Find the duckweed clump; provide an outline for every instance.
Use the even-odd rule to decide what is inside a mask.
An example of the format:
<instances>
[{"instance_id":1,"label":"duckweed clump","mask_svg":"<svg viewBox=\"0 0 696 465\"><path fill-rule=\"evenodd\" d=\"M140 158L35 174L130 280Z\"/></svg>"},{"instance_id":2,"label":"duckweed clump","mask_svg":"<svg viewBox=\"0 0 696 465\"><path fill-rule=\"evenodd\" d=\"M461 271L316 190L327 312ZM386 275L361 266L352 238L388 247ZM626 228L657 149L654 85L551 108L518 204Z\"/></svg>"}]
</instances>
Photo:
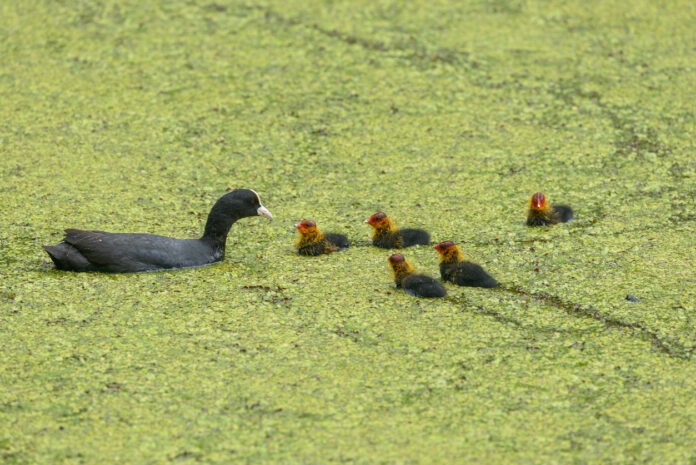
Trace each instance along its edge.
<instances>
[{"instance_id":1,"label":"duckweed clump","mask_svg":"<svg viewBox=\"0 0 696 465\"><path fill-rule=\"evenodd\" d=\"M106 463L544 463L693 463L696 421L694 352L694 135L693 6L687 1L615 3L563 4L539 2L356 4L352 2L174 2L117 3L3 2L0 6L0 213L0 461L9 464ZM213 266L169 272L117 275L57 272L40 246L58 242L67 227L123 232L148 232L183 238L200 236L209 207L227 188L255 188L276 221L252 218L236 224L229 235L225 262ZM365 217L386 210L397 223L427 228L434 242L453 240L502 284L495 290L448 285L445 299L419 299L395 290L386 259L393 252L371 247ZM293 224L305 218L319 218L323 229L345 232L352 242L348 251L308 258L295 254ZM537 190L574 207L575 220L541 229L525 226L525 203ZM408 248L408 258L437 277L438 257L431 245Z\"/></svg>"}]
</instances>

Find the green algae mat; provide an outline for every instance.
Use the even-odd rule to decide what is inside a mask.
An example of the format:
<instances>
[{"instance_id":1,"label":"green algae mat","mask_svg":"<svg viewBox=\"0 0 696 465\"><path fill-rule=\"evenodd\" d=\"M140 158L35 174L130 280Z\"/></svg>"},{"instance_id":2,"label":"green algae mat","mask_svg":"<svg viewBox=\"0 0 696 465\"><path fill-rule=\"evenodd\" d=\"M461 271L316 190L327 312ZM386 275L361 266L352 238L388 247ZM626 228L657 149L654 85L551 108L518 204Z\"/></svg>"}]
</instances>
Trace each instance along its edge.
<instances>
[{"instance_id":1,"label":"green algae mat","mask_svg":"<svg viewBox=\"0 0 696 465\"><path fill-rule=\"evenodd\" d=\"M4 1L0 9L0 464L334 463L367 464L515 463L696 464L696 309L696 177L696 8L693 1L579 2L498 0L458 2L234 1ZM115 275L57 272L40 246L59 242L64 228L154 233L186 238L200 236L209 207L229 188L255 188L276 219L247 218L232 226L223 263L202 268L157 273ZM444 299L418 299L394 289L387 261L390 251L370 247L365 219L383 209L400 225L429 229L434 242L451 239L504 285L497 289L448 288ZM294 222L313 218L323 230L347 233L353 243L349 251L313 258L296 256ZM524 225L526 202L536 190L576 209L571 223L532 229ZM436 277L439 257L429 245L402 251L418 270Z\"/></svg>"}]
</instances>

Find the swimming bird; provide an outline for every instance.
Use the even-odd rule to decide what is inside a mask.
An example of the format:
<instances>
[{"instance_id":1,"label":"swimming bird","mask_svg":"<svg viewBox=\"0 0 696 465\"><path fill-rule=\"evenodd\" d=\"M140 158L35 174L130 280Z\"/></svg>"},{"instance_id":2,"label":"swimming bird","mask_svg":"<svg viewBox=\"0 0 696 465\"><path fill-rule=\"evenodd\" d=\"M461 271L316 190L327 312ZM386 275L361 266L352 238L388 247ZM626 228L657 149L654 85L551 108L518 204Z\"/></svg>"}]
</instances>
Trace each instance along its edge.
<instances>
[{"instance_id":1,"label":"swimming bird","mask_svg":"<svg viewBox=\"0 0 696 465\"><path fill-rule=\"evenodd\" d=\"M336 233L323 233L312 220L304 220L295 225L300 236L295 244L295 247L300 255L314 256L331 253L340 249L349 247L349 241L345 235Z\"/></svg>"},{"instance_id":2,"label":"swimming bird","mask_svg":"<svg viewBox=\"0 0 696 465\"><path fill-rule=\"evenodd\" d=\"M573 219L574 214L572 208L566 205L557 205L551 206L543 192L537 192L531 196L528 208L527 221L527 226L539 226L552 225L561 222L567 222Z\"/></svg>"},{"instance_id":3,"label":"swimming bird","mask_svg":"<svg viewBox=\"0 0 696 465\"><path fill-rule=\"evenodd\" d=\"M374 229L372 239L373 245L382 248L395 248L395 249L417 245L428 245L430 242L430 237L427 232L421 229L406 228L402 229L397 228L394 222L383 212L379 212L372 215L365 223L369 224Z\"/></svg>"},{"instance_id":4,"label":"swimming bird","mask_svg":"<svg viewBox=\"0 0 696 465\"><path fill-rule=\"evenodd\" d=\"M407 293L419 297L444 297L447 291L441 283L429 276L415 273L414 267L405 258L401 253L391 255L388 259L389 263L392 270L395 282L397 288L401 288Z\"/></svg>"},{"instance_id":5,"label":"swimming bird","mask_svg":"<svg viewBox=\"0 0 696 465\"><path fill-rule=\"evenodd\" d=\"M258 193L249 189L236 189L222 196L213 206L208 216L203 235L200 239L178 239L152 234L126 233L113 233L90 230L66 229L64 240L55 246L43 246L58 269L67 271L121 273L151 271L201 266L224 260L227 235L232 225L241 218L256 216L262 216L272 220L272 213L262 205Z\"/></svg>"},{"instance_id":6,"label":"swimming bird","mask_svg":"<svg viewBox=\"0 0 696 465\"><path fill-rule=\"evenodd\" d=\"M442 280L462 286L491 288L497 286L498 282L493 278L478 264L468 261L459 247L451 241L443 241L434 246L440 255L440 272Z\"/></svg>"}]
</instances>

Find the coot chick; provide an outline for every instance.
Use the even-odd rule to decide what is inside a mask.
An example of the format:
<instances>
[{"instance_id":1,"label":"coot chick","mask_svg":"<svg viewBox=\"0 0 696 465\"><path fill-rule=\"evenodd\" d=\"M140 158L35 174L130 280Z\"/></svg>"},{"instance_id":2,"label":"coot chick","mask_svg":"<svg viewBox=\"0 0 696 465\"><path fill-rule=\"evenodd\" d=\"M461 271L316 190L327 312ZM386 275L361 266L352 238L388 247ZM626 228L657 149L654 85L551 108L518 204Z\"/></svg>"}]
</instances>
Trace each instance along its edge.
<instances>
[{"instance_id":1,"label":"coot chick","mask_svg":"<svg viewBox=\"0 0 696 465\"><path fill-rule=\"evenodd\" d=\"M428 233L421 229L406 228L404 229L398 229L394 223L384 212L379 212L372 215L365 223L369 224L374 230L372 238L372 242L374 246L388 249L393 248L395 249L417 245L428 245L430 242L430 237Z\"/></svg>"},{"instance_id":2,"label":"coot chick","mask_svg":"<svg viewBox=\"0 0 696 465\"><path fill-rule=\"evenodd\" d=\"M349 247L349 241L345 235L336 233L324 233L317 227L315 222L310 220L305 220L295 225L300 236L295 244L295 247L300 255L313 256L330 253L340 249Z\"/></svg>"},{"instance_id":3,"label":"coot chick","mask_svg":"<svg viewBox=\"0 0 696 465\"><path fill-rule=\"evenodd\" d=\"M478 264L468 261L459 247L451 241L444 241L434 246L440 255L440 273L443 280L462 286L490 288L498 286L498 282L493 278Z\"/></svg>"},{"instance_id":4,"label":"coot chick","mask_svg":"<svg viewBox=\"0 0 696 465\"><path fill-rule=\"evenodd\" d=\"M446 294L446 290L440 282L426 275L414 273L414 267L405 258L402 254L398 253L390 256L388 260L394 276L396 287L401 288L409 294L418 297L444 297Z\"/></svg>"},{"instance_id":5,"label":"coot chick","mask_svg":"<svg viewBox=\"0 0 696 465\"><path fill-rule=\"evenodd\" d=\"M225 255L226 238L231 227L238 219L260 215L272 220L272 215L261 203L258 195L255 191L247 189L236 189L226 194L216 202L209 213L203 236L199 239L178 239L151 234L113 233L72 229L65 230L65 236L60 244L44 247L58 269L68 271L121 273L150 271L200 266L222 261Z\"/></svg>"},{"instance_id":6,"label":"coot chick","mask_svg":"<svg viewBox=\"0 0 696 465\"><path fill-rule=\"evenodd\" d=\"M573 219L573 211L571 207L566 205L556 205L552 206L548 201L545 195L541 192L536 192L530 199L527 216L527 226L539 226L552 225L561 222L567 222Z\"/></svg>"}]
</instances>

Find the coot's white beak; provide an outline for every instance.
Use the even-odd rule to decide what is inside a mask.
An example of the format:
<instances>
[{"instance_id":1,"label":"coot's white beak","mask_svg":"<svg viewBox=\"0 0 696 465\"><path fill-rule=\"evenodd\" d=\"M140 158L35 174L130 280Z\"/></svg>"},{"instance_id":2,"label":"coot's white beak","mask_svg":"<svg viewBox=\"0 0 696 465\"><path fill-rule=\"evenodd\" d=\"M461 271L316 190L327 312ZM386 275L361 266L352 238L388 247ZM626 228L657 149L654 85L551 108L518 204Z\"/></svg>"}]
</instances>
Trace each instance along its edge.
<instances>
[{"instance_id":1,"label":"coot's white beak","mask_svg":"<svg viewBox=\"0 0 696 465\"><path fill-rule=\"evenodd\" d=\"M257 215L265 217L269 219L269 220L273 220L273 217L271 213L267 208L262 205L257 209Z\"/></svg>"}]
</instances>

